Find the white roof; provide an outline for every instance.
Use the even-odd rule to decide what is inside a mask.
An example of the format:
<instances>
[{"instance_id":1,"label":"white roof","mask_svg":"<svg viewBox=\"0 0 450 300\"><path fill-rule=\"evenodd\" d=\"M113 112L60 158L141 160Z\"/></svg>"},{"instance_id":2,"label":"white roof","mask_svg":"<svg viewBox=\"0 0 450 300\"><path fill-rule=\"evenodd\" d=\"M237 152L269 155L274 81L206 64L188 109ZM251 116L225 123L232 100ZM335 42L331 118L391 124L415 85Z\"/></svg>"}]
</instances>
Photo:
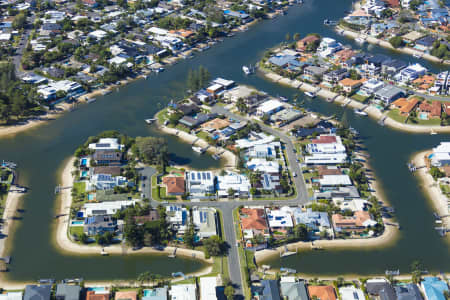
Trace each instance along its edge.
<instances>
[{"instance_id":1,"label":"white roof","mask_svg":"<svg viewBox=\"0 0 450 300\"><path fill-rule=\"evenodd\" d=\"M120 145L118 139L116 138L100 138L98 142L89 144L89 149L100 150L121 150L124 146L125 145Z\"/></svg>"},{"instance_id":2,"label":"white roof","mask_svg":"<svg viewBox=\"0 0 450 300\"><path fill-rule=\"evenodd\" d=\"M96 30L94 31L89 33L88 35L97 38L95 39L100 39L104 38L107 34L108 33L102 30Z\"/></svg>"},{"instance_id":3,"label":"white roof","mask_svg":"<svg viewBox=\"0 0 450 300\"><path fill-rule=\"evenodd\" d=\"M217 278L215 277L201 277L200 280L200 300L210 300L217 299L216 292L217 282Z\"/></svg>"},{"instance_id":4,"label":"white roof","mask_svg":"<svg viewBox=\"0 0 450 300\"><path fill-rule=\"evenodd\" d=\"M244 149L255 146L255 145L266 144L271 143L275 138L274 136L265 134L266 133L260 133L250 134L252 135L252 139L247 139L249 138L244 139L240 139L235 141L236 146L240 148L240 149Z\"/></svg>"},{"instance_id":5,"label":"white roof","mask_svg":"<svg viewBox=\"0 0 450 300\"><path fill-rule=\"evenodd\" d=\"M266 159L262 158L254 158L247 162L247 167L250 169L254 171L258 171L268 173L278 173L279 171L279 166L278 162L274 161L267 161Z\"/></svg>"},{"instance_id":6,"label":"white roof","mask_svg":"<svg viewBox=\"0 0 450 300\"><path fill-rule=\"evenodd\" d=\"M124 200L122 201L111 201L96 203L88 203L84 204L83 208L84 208L87 216L91 216L94 215L94 211L99 211L106 210L105 214L111 215L120 210L121 210L126 207L134 205L136 202L136 200Z\"/></svg>"},{"instance_id":7,"label":"white roof","mask_svg":"<svg viewBox=\"0 0 450 300\"><path fill-rule=\"evenodd\" d=\"M196 285L194 284L182 284L178 285L172 285L168 295L170 295L172 300L196 300Z\"/></svg>"},{"instance_id":8,"label":"white roof","mask_svg":"<svg viewBox=\"0 0 450 300\"><path fill-rule=\"evenodd\" d=\"M350 177L347 175L324 175L319 181L321 185L330 186L348 185L352 185L352 183Z\"/></svg>"},{"instance_id":9,"label":"white roof","mask_svg":"<svg viewBox=\"0 0 450 300\"><path fill-rule=\"evenodd\" d=\"M338 206L341 210L349 210L353 212L358 211L363 211L368 203L368 201L363 199L355 199L347 200L343 198L333 198L333 203Z\"/></svg>"},{"instance_id":10,"label":"white roof","mask_svg":"<svg viewBox=\"0 0 450 300\"><path fill-rule=\"evenodd\" d=\"M218 176L217 179L217 189L220 191L227 193L230 188L238 192L242 192L247 193L249 192L251 186L250 181L248 177L244 175L232 172L229 172L229 173L223 176Z\"/></svg>"},{"instance_id":11,"label":"white roof","mask_svg":"<svg viewBox=\"0 0 450 300\"><path fill-rule=\"evenodd\" d=\"M207 88L207 89L215 92L216 91L224 87L223 86L223 85L216 83L212 85Z\"/></svg>"},{"instance_id":12,"label":"white roof","mask_svg":"<svg viewBox=\"0 0 450 300\"><path fill-rule=\"evenodd\" d=\"M347 154L345 153L328 154L320 153L316 153L310 156L305 156L305 163L308 164L340 164L345 162L347 158Z\"/></svg>"},{"instance_id":13,"label":"white roof","mask_svg":"<svg viewBox=\"0 0 450 300\"><path fill-rule=\"evenodd\" d=\"M266 212L270 227L293 227L293 222L291 214L287 211L279 209L280 210L275 210L269 211L271 210L267 209Z\"/></svg>"},{"instance_id":14,"label":"white roof","mask_svg":"<svg viewBox=\"0 0 450 300\"><path fill-rule=\"evenodd\" d=\"M234 81L233 80L229 80L225 79L219 77L214 80L214 83L220 84L221 85L225 87L226 87L230 86L234 84Z\"/></svg>"},{"instance_id":15,"label":"white roof","mask_svg":"<svg viewBox=\"0 0 450 300\"><path fill-rule=\"evenodd\" d=\"M7 41L9 41L11 38L11 34L9 33L1 33L0 36L0 40Z\"/></svg>"},{"instance_id":16,"label":"white roof","mask_svg":"<svg viewBox=\"0 0 450 300\"><path fill-rule=\"evenodd\" d=\"M164 29L156 27L152 27L147 30L147 31L154 34L161 35L165 35L169 32L165 29Z\"/></svg>"},{"instance_id":17,"label":"white roof","mask_svg":"<svg viewBox=\"0 0 450 300\"><path fill-rule=\"evenodd\" d=\"M0 300L22 300L23 296L23 293L21 292L9 292L5 294L0 294Z\"/></svg>"},{"instance_id":18,"label":"white roof","mask_svg":"<svg viewBox=\"0 0 450 300\"><path fill-rule=\"evenodd\" d=\"M347 287L343 287L339 288L339 292L342 300L365 300L365 296L362 290L360 289L358 289L352 286L345 286Z\"/></svg>"},{"instance_id":19,"label":"white roof","mask_svg":"<svg viewBox=\"0 0 450 300\"><path fill-rule=\"evenodd\" d=\"M126 62L126 59L122 57L118 56L116 56L112 58L107 61L111 64L113 64L120 65Z\"/></svg>"},{"instance_id":20,"label":"white roof","mask_svg":"<svg viewBox=\"0 0 450 300\"><path fill-rule=\"evenodd\" d=\"M271 99L261 104L258 108L259 111L263 113L268 113L282 107L284 107L284 104L278 100L274 99Z\"/></svg>"}]
</instances>

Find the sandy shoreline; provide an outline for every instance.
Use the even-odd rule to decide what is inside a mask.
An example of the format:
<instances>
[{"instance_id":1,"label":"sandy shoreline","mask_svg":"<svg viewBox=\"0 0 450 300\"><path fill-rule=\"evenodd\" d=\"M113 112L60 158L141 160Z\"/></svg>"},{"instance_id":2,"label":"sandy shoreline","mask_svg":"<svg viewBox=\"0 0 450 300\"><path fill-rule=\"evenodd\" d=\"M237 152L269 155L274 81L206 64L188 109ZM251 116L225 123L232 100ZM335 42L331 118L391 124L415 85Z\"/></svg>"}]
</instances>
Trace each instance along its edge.
<instances>
[{"instance_id":1,"label":"sandy shoreline","mask_svg":"<svg viewBox=\"0 0 450 300\"><path fill-rule=\"evenodd\" d=\"M447 198L441 191L439 185L435 182L433 178L429 173L427 168L418 168L415 174L417 174L420 182L421 187L432 206L435 211L441 216L445 216L449 215L449 211L447 202ZM413 164L417 167L421 167L426 165L425 158L426 155L431 153L431 149L414 154L412 157ZM450 217L446 217L448 218L443 218L443 226L450 227ZM445 239L450 243L450 235L447 235Z\"/></svg>"},{"instance_id":2,"label":"sandy shoreline","mask_svg":"<svg viewBox=\"0 0 450 300\"><path fill-rule=\"evenodd\" d=\"M195 146L199 146L202 148L208 147L209 145L205 140L201 139L196 136L174 128L170 128L164 125L158 124L158 129L162 132L168 134L173 135L185 142L191 144L196 140ZM211 155L219 153L223 153L220 155L220 159L224 161L224 168L228 168L233 169L236 167L237 161L236 155L230 151L220 147L210 146L206 152Z\"/></svg>"},{"instance_id":3,"label":"sandy shoreline","mask_svg":"<svg viewBox=\"0 0 450 300\"><path fill-rule=\"evenodd\" d=\"M414 55L418 55L422 58L431 61L435 63L450 65L450 61L447 61L431 55L408 47L394 48L389 42L370 36L364 35L362 36L366 36L365 40L369 43L383 47L388 49L406 54L413 56ZM337 32L342 32L345 36L350 38L355 39L361 36L361 34L357 32L337 26L336 29Z\"/></svg>"},{"instance_id":4,"label":"sandy shoreline","mask_svg":"<svg viewBox=\"0 0 450 300\"><path fill-rule=\"evenodd\" d=\"M431 133L432 131L438 133L450 133L450 126L431 126L404 124L398 122L387 116L387 112L383 113L381 111L374 107L343 96L322 88L296 80L291 80L281 76L273 72L259 68L259 71L268 79L274 82L298 89L304 92L315 92L317 96L319 96L325 99L334 99L333 103L341 104L345 104L347 107L365 111L369 116L377 121L385 117L384 124L392 128L407 132L420 133Z\"/></svg>"},{"instance_id":5,"label":"sandy shoreline","mask_svg":"<svg viewBox=\"0 0 450 300\"><path fill-rule=\"evenodd\" d=\"M7 242L9 242L8 237L12 230L14 221L13 218L15 215L19 206L19 203L24 193L13 192L9 192L7 198L5 205L5 211L4 209L3 219L8 221L4 225L1 233L4 235L4 238L0 239L0 256L6 256L8 251L7 246Z\"/></svg>"}]
</instances>

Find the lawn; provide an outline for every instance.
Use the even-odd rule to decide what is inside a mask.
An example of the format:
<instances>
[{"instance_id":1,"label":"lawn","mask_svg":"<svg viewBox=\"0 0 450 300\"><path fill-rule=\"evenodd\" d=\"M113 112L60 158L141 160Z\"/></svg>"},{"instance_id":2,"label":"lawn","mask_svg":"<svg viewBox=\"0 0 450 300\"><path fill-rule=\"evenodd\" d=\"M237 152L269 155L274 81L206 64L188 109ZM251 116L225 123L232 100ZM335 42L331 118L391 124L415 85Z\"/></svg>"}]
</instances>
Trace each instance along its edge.
<instances>
[{"instance_id":1,"label":"lawn","mask_svg":"<svg viewBox=\"0 0 450 300\"><path fill-rule=\"evenodd\" d=\"M79 237L83 232L83 226L72 226L69 228L69 232L71 236L76 235Z\"/></svg>"},{"instance_id":2,"label":"lawn","mask_svg":"<svg viewBox=\"0 0 450 300\"><path fill-rule=\"evenodd\" d=\"M405 123L405 122L407 118L408 117L400 115L400 113L398 109L391 109L387 114L387 116L396 121L400 123Z\"/></svg>"},{"instance_id":3,"label":"lawn","mask_svg":"<svg viewBox=\"0 0 450 300\"><path fill-rule=\"evenodd\" d=\"M199 137L199 138L204 140L207 141L207 137L210 135L208 133L204 131L201 131L197 133L196 136Z\"/></svg>"},{"instance_id":4,"label":"lawn","mask_svg":"<svg viewBox=\"0 0 450 300\"><path fill-rule=\"evenodd\" d=\"M166 108L157 113L156 117L157 117L159 123L161 124L165 123L163 122L168 119L168 109Z\"/></svg>"},{"instance_id":5,"label":"lawn","mask_svg":"<svg viewBox=\"0 0 450 300\"><path fill-rule=\"evenodd\" d=\"M440 188L442 192L446 195L449 195L450 193L450 186L445 184L440 184Z\"/></svg>"},{"instance_id":6,"label":"lawn","mask_svg":"<svg viewBox=\"0 0 450 300\"><path fill-rule=\"evenodd\" d=\"M351 98L362 103L363 103L367 102L370 97L371 96L365 96L357 94L354 94Z\"/></svg>"},{"instance_id":7,"label":"lawn","mask_svg":"<svg viewBox=\"0 0 450 300\"><path fill-rule=\"evenodd\" d=\"M411 119L408 119L408 124L421 125L426 125L431 126L429 125L439 126L441 124L441 120L436 118L431 119L427 120L422 120L417 118L417 123L414 123L409 120Z\"/></svg>"}]
</instances>

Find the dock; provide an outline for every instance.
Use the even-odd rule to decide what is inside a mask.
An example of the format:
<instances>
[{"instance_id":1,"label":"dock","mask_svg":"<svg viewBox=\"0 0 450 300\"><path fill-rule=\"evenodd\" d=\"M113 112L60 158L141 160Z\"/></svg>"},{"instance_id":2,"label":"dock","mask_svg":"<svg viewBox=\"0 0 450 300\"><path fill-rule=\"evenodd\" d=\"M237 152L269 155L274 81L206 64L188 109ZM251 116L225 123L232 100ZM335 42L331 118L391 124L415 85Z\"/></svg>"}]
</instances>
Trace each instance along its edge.
<instances>
[{"instance_id":1,"label":"dock","mask_svg":"<svg viewBox=\"0 0 450 300\"><path fill-rule=\"evenodd\" d=\"M194 146L195 144L200 138L196 138L192 143L191 145Z\"/></svg>"},{"instance_id":2,"label":"dock","mask_svg":"<svg viewBox=\"0 0 450 300\"><path fill-rule=\"evenodd\" d=\"M10 256L6 256L4 257L0 257L0 260L3 260L6 264L10 264L11 261L11 257Z\"/></svg>"},{"instance_id":3,"label":"dock","mask_svg":"<svg viewBox=\"0 0 450 300\"><path fill-rule=\"evenodd\" d=\"M282 253L280 251L280 257L285 257L297 254L297 250L296 252L289 251L286 245L284 247L284 251L286 252Z\"/></svg>"},{"instance_id":4,"label":"dock","mask_svg":"<svg viewBox=\"0 0 450 300\"><path fill-rule=\"evenodd\" d=\"M168 257L171 258L176 258L176 254L177 248L175 248L172 253L173 254L169 254Z\"/></svg>"},{"instance_id":5,"label":"dock","mask_svg":"<svg viewBox=\"0 0 450 300\"><path fill-rule=\"evenodd\" d=\"M385 124L384 123L387 117L385 116L383 116L378 122L379 125L384 126Z\"/></svg>"}]
</instances>

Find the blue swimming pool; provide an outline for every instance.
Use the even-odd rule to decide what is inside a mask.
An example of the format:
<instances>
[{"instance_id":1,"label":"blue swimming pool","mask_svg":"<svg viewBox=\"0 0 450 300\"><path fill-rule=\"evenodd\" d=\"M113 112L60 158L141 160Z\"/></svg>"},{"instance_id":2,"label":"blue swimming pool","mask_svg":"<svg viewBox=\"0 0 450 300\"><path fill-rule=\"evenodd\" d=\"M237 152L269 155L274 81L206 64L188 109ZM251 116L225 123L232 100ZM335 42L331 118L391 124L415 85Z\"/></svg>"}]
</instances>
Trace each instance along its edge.
<instances>
[{"instance_id":1,"label":"blue swimming pool","mask_svg":"<svg viewBox=\"0 0 450 300\"><path fill-rule=\"evenodd\" d=\"M419 119L424 120L428 120L428 114L424 112L423 112L419 114Z\"/></svg>"},{"instance_id":2,"label":"blue swimming pool","mask_svg":"<svg viewBox=\"0 0 450 300\"><path fill-rule=\"evenodd\" d=\"M84 221L71 221L71 225L76 225L80 226L84 224Z\"/></svg>"},{"instance_id":3,"label":"blue swimming pool","mask_svg":"<svg viewBox=\"0 0 450 300\"><path fill-rule=\"evenodd\" d=\"M88 196L88 200L92 200L90 201L94 200L94 194L88 194L87 198Z\"/></svg>"},{"instance_id":4,"label":"blue swimming pool","mask_svg":"<svg viewBox=\"0 0 450 300\"><path fill-rule=\"evenodd\" d=\"M82 158L81 161L80 165L82 166L86 166L87 164L87 158Z\"/></svg>"},{"instance_id":5,"label":"blue swimming pool","mask_svg":"<svg viewBox=\"0 0 450 300\"><path fill-rule=\"evenodd\" d=\"M81 174L82 177L87 177L88 173L88 171L82 171Z\"/></svg>"},{"instance_id":6,"label":"blue swimming pool","mask_svg":"<svg viewBox=\"0 0 450 300\"><path fill-rule=\"evenodd\" d=\"M91 287L87 289L89 290L88 291L102 292L106 291L106 288L104 287Z\"/></svg>"}]
</instances>

